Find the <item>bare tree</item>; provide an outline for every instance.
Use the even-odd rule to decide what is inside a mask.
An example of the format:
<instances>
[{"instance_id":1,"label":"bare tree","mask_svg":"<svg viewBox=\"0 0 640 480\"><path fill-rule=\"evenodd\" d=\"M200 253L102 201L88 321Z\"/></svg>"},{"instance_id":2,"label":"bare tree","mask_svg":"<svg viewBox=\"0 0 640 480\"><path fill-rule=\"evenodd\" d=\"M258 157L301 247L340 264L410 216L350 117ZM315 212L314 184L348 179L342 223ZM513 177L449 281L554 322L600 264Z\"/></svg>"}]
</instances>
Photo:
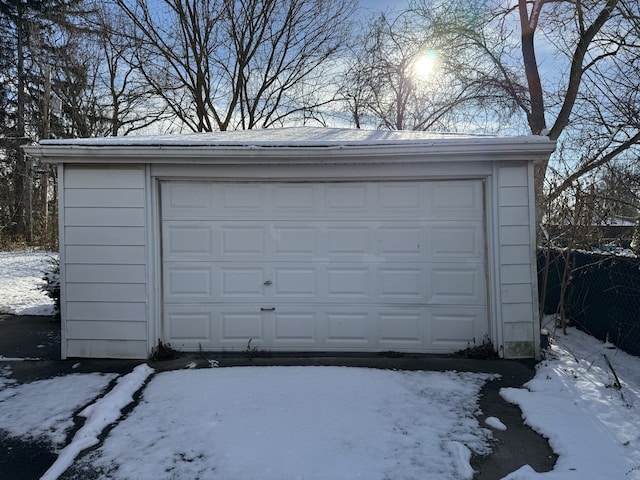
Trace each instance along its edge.
<instances>
[{"instance_id":1,"label":"bare tree","mask_svg":"<svg viewBox=\"0 0 640 480\"><path fill-rule=\"evenodd\" d=\"M557 196L581 176L622 156L630 149L634 149L640 140L640 126L637 113L639 108L637 86L639 80L638 59L640 55L640 37L638 29L638 3L613 0L602 2L563 2L547 7L547 36L552 39L568 60L569 67L560 90L555 92L558 104L550 109L544 103L545 93L550 96L555 93L543 90L535 55L534 40L546 2L537 1L529 8L524 0L519 1L523 43L523 57L527 74L531 103L529 122L533 134L548 133L550 138L573 143L576 153L572 170L555 190L548 192L551 198ZM543 163L537 169L538 185L546 172L547 165ZM547 130L544 116L552 119Z\"/></svg>"},{"instance_id":2,"label":"bare tree","mask_svg":"<svg viewBox=\"0 0 640 480\"><path fill-rule=\"evenodd\" d=\"M130 41L133 36L131 23L119 8L108 3L94 1L90 14L86 18L87 33L85 37L90 46L86 51L94 57L92 95L95 99L93 118L100 119L101 135L110 136L127 135L147 128L153 125L158 125L167 120L166 106L155 97L151 88L130 61L136 54L136 44Z\"/></svg>"},{"instance_id":3,"label":"bare tree","mask_svg":"<svg viewBox=\"0 0 640 480\"><path fill-rule=\"evenodd\" d=\"M350 61L342 82L341 93L351 120L358 127L364 123L380 128L416 130L494 130L508 121L514 108L501 109L495 108L511 101L505 98L501 89L483 81L475 56L464 44L466 40L452 42L453 28L442 34L443 17L454 17L462 12L468 12L472 6L460 7L430 2L429 9L403 11L397 14L382 13L370 19L351 51ZM461 25L461 20L448 19L457 26Z\"/></svg>"},{"instance_id":4,"label":"bare tree","mask_svg":"<svg viewBox=\"0 0 640 480\"><path fill-rule=\"evenodd\" d=\"M390 129L411 129L409 115L416 113L415 104L420 102L420 93L412 68L421 49L421 43L416 37L410 16L405 13L392 18L383 13L372 19L365 29L363 34L352 50L353 63L348 70L342 89L356 125L360 126L364 114L372 117L378 127Z\"/></svg>"},{"instance_id":5,"label":"bare tree","mask_svg":"<svg viewBox=\"0 0 640 480\"><path fill-rule=\"evenodd\" d=\"M152 3L147 0L114 0L135 27L133 40L138 49L134 64L158 98L162 99L178 121L189 130L203 131L267 127L305 116L309 111L321 106L328 99L316 93L327 83L323 79L324 70L341 50L349 30L349 18L355 7L354 0L226 0L218 2L179 0L162 0Z\"/></svg>"},{"instance_id":6,"label":"bare tree","mask_svg":"<svg viewBox=\"0 0 640 480\"><path fill-rule=\"evenodd\" d=\"M614 162L636 163L639 154L638 147L640 140L640 93L637 87L640 81L640 15L626 17L620 14L610 20L617 27L607 32L603 46L593 47L601 51L584 75L582 88L577 97L570 124L566 128L563 142L571 144L575 153L571 167L566 169L563 182L548 193L551 198L555 197L583 175L604 168Z\"/></svg>"},{"instance_id":7,"label":"bare tree","mask_svg":"<svg viewBox=\"0 0 640 480\"><path fill-rule=\"evenodd\" d=\"M502 87L505 97L523 113L530 134L545 135L566 145L573 153L570 171L565 172L565 181L556 184L554 190L546 192L553 197L559 195L578 178L635 148L640 138L638 123L638 60L640 56L639 5L635 0L520 0L516 3L503 0L491 0L481 3L481 8L469 7L466 1L452 0L449 5L456 5L470 14L438 19L441 34L450 39L451 43L475 51L477 57L482 59L478 73L486 85ZM412 5L413 11L432 20L432 0L416 0ZM547 162L542 162L535 168L539 197L543 191Z\"/></svg>"}]
</instances>

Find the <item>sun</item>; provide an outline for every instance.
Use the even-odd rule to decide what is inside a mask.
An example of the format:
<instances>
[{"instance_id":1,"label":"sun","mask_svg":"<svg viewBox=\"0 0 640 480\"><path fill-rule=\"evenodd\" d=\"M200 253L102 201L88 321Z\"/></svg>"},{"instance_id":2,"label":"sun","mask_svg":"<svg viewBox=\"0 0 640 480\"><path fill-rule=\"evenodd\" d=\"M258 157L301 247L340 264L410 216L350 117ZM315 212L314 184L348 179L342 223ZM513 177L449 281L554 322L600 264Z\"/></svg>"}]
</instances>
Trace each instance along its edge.
<instances>
[{"instance_id":1,"label":"sun","mask_svg":"<svg viewBox=\"0 0 640 480\"><path fill-rule=\"evenodd\" d=\"M417 56L412 65L412 74L416 79L423 80L429 79L434 73L437 63L437 53L433 50L429 50L422 52Z\"/></svg>"}]
</instances>

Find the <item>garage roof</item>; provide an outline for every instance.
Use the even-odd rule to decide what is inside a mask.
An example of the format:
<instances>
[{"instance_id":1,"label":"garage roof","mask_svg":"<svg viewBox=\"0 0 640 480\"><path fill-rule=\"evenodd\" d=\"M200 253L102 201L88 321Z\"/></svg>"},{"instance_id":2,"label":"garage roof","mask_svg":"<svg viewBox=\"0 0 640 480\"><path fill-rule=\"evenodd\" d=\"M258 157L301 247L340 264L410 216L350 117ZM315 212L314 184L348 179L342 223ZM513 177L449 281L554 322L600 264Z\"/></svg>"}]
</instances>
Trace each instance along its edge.
<instances>
[{"instance_id":1,"label":"garage roof","mask_svg":"<svg viewBox=\"0 0 640 480\"><path fill-rule=\"evenodd\" d=\"M555 149L555 142L544 136L521 136L479 135L423 132L306 127L292 127L279 129L266 129L157 136L137 136L71 139L41 140L38 145L25 147L26 152L53 163L88 162L101 163L108 159L126 163L138 163L144 158L146 163L218 163L236 158L259 158L269 161L304 157L310 161L364 157L371 161L376 158L404 156L416 156L416 161L424 162L429 157L451 157L465 161L476 160L491 160L498 156L516 160L543 160Z\"/></svg>"}]
</instances>

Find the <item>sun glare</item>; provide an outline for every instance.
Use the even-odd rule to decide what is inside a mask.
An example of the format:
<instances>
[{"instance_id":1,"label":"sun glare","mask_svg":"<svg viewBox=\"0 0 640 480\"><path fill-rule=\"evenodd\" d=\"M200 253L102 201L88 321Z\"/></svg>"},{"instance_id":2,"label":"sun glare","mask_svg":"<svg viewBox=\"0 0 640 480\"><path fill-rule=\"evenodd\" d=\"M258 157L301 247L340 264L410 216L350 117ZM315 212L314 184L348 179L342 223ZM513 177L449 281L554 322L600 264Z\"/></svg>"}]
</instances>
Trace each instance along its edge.
<instances>
[{"instance_id":1,"label":"sun glare","mask_svg":"<svg viewBox=\"0 0 640 480\"><path fill-rule=\"evenodd\" d=\"M422 52L416 59L413 64L412 70L413 74L416 79L425 80L429 78L433 73L435 69L437 61L437 56L436 52L432 50L427 50L429 51Z\"/></svg>"}]
</instances>

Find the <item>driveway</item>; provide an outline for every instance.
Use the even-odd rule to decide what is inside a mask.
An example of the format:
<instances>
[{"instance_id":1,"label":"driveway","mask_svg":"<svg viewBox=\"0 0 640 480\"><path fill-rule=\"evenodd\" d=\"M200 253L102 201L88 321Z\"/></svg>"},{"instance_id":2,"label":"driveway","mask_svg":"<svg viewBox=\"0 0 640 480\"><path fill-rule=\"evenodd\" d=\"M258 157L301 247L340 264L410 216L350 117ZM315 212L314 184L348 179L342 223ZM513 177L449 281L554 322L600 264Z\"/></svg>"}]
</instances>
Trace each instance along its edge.
<instances>
[{"instance_id":1,"label":"driveway","mask_svg":"<svg viewBox=\"0 0 640 480\"><path fill-rule=\"evenodd\" d=\"M490 455L473 457L471 463L476 473L474 479L482 480L499 479L527 464L539 472L552 470L556 458L545 440L523 424L519 408L503 400L499 393L502 387L520 387L534 376L534 361L474 360L416 355L385 356L376 354L335 356L301 355L216 355L220 367L243 366L345 366L398 370L412 370L496 373L501 376L484 384L480 393L480 414L478 419L482 425L487 417L498 417L507 430L493 430L494 441ZM75 373L100 372L126 376L140 361L96 360L78 359L60 360L59 352L60 332L59 323L51 317L17 317L0 315L0 355L6 358L0 360L0 369L8 367L11 373L10 379L23 383ZM56 455L46 443L36 441L26 442L0 433L0 477L14 480L38 478L56 460ZM173 360L147 363L157 372L182 369L189 364L196 368L208 368L211 364L204 358L186 356ZM8 361L12 358L29 358L23 361Z\"/></svg>"}]
</instances>

